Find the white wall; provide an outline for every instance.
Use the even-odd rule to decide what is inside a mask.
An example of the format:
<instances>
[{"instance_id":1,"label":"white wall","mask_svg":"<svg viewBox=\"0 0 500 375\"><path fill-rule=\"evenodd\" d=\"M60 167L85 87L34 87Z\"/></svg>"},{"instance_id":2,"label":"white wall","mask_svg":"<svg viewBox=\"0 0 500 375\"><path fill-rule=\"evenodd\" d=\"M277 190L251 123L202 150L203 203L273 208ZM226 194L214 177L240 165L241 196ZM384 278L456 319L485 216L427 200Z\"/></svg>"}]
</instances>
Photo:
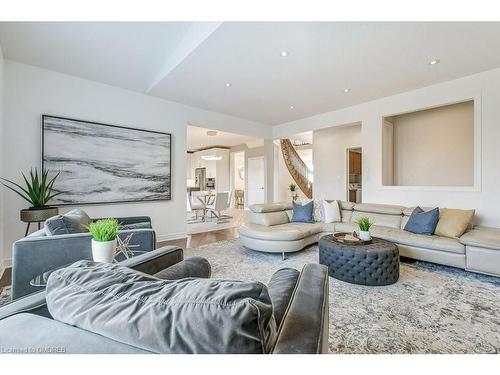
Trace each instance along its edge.
<instances>
[{"instance_id":1,"label":"white wall","mask_svg":"<svg viewBox=\"0 0 500 375\"><path fill-rule=\"evenodd\" d=\"M5 177L19 180L21 171L40 166L40 114L50 114L73 118L154 130L172 132L172 201L166 201L89 206L84 207L93 217L142 215L152 216L153 225L159 239L165 239L185 236L186 230L185 216L186 160L186 124L198 124L214 129L261 137L269 136L271 131L268 126L237 118L182 105L126 90L6 60L5 59L4 90L4 141L1 146L5 163L4 173ZM9 193L3 211L5 220L3 245L5 252L4 259L10 258L10 249L13 242L24 234L24 224L19 221L19 210L26 207L21 199Z\"/></svg>"},{"instance_id":2,"label":"white wall","mask_svg":"<svg viewBox=\"0 0 500 375\"><path fill-rule=\"evenodd\" d=\"M474 186L474 103L469 101L462 103L394 116L392 120L393 125L394 185L405 186Z\"/></svg>"},{"instance_id":3,"label":"white wall","mask_svg":"<svg viewBox=\"0 0 500 375\"><path fill-rule=\"evenodd\" d=\"M314 172L313 195L315 199L339 199L346 200L347 174L347 148L360 147L362 143L361 125L355 123L355 125L335 127L313 131L313 156Z\"/></svg>"},{"instance_id":4,"label":"white wall","mask_svg":"<svg viewBox=\"0 0 500 375\"><path fill-rule=\"evenodd\" d=\"M1 46L0 47L0 177L4 177L4 170L3 147L3 141L4 143L3 134L3 97L4 75L4 61ZM4 239L4 199L3 201L4 190L3 186L0 186L0 279L2 275L4 268L4 246L2 246Z\"/></svg>"},{"instance_id":5,"label":"white wall","mask_svg":"<svg viewBox=\"0 0 500 375\"><path fill-rule=\"evenodd\" d=\"M490 71L384 98L339 110L279 125L273 127L273 137L278 138L286 137L301 132L358 122L362 122L363 174L363 202L385 203L463 208L475 208L477 216L476 222L483 225L500 226L500 196L499 192L500 180L500 149L499 145L500 131L500 68ZM478 103L476 119L480 126L476 151L480 152L478 160L478 182L476 188L436 188L432 189L389 187L382 186L382 117L448 104L456 103L474 98ZM321 186L321 182L316 182L312 189L328 192L328 186ZM315 179L321 178L319 171L315 171Z\"/></svg>"}]
</instances>

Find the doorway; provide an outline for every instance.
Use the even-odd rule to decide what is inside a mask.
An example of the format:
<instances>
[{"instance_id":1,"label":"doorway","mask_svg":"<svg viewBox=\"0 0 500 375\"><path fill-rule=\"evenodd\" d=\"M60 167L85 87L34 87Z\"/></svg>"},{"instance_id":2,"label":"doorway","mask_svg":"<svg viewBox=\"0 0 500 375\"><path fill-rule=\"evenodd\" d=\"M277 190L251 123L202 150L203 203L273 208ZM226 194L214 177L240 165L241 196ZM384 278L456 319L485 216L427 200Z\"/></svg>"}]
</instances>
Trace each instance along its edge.
<instances>
[{"instance_id":1,"label":"doorway","mask_svg":"<svg viewBox=\"0 0 500 375\"><path fill-rule=\"evenodd\" d=\"M231 207L236 208L244 208L245 184L245 151L238 151L236 152L231 152L230 157L230 183L231 189L234 193L234 197L231 203Z\"/></svg>"},{"instance_id":2,"label":"doorway","mask_svg":"<svg viewBox=\"0 0 500 375\"><path fill-rule=\"evenodd\" d=\"M248 158L247 185L248 189L247 200L247 206L254 204L259 204L265 202L265 164L264 157L254 157Z\"/></svg>"},{"instance_id":3,"label":"doorway","mask_svg":"<svg viewBox=\"0 0 500 375\"><path fill-rule=\"evenodd\" d=\"M346 174L347 176L346 197L348 202L358 203L362 203L362 148L358 147L354 148L347 148L347 172Z\"/></svg>"}]
</instances>

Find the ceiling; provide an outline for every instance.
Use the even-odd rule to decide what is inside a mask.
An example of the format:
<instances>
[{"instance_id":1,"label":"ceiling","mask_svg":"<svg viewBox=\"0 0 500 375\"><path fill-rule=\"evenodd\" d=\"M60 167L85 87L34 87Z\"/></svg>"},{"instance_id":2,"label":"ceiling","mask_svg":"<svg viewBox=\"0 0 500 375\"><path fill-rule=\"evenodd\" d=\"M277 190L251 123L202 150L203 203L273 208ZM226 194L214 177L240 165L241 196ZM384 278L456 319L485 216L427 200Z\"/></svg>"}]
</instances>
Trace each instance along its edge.
<instances>
[{"instance_id":1,"label":"ceiling","mask_svg":"<svg viewBox=\"0 0 500 375\"><path fill-rule=\"evenodd\" d=\"M1 22L0 27L0 42L5 58L145 93L181 103L273 125L298 119L495 68L500 67L500 23L446 22L227 22L103 22L56 22ZM432 59L440 59L440 64L428 65ZM284 51L289 53L285 58L280 53Z\"/></svg>"},{"instance_id":2,"label":"ceiling","mask_svg":"<svg viewBox=\"0 0 500 375\"><path fill-rule=\"evenodd\" d=\"M194 151L209 148L215 146L230 147L253 142L257 139L255 138L242 135L219 131L215 131L218 133L214 136L207 135L207 131L212 130L210 129L188 125L187 130L187 151Z\"/></svg>"}]
</instances>

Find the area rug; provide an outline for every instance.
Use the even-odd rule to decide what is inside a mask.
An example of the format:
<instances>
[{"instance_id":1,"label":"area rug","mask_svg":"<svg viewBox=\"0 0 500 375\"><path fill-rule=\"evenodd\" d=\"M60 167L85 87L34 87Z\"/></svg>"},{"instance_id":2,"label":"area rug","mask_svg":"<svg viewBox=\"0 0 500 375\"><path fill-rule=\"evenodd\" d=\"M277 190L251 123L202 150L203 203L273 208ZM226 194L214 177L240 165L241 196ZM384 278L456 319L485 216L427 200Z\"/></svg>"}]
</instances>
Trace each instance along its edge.
<instances>
[{"instance_id":1,"label":"area rug","mask_svg":"<svg viewBox=\"0 0 500 375\"><path fill-rule=\"evenodd\" d=\"M393 285L381 287L369 287L356 285L329 278L329 352L337 353L500 353L500 278L476 274L449 267L409 260L402 262L399 282ZM305 263L318 263L318 249L316 245L294 254L289 254L283 262L280 254L261 253L244 248L237 240L229 240L185 250L185 257L196 256L206 257L212 265L212 277L267 282L275 271L284 267L292 267L300 270Z\"/></svg>"}]
</instances>

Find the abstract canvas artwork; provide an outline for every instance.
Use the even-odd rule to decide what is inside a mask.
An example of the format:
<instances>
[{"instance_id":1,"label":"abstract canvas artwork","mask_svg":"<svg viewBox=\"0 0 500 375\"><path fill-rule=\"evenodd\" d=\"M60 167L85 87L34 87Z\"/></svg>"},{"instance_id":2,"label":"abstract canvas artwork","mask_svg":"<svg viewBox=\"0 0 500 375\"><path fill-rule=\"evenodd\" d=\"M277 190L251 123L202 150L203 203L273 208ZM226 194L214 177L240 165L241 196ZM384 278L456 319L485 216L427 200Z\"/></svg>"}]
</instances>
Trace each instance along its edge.
<instances>
[{"instance_id":1,"label":"abstract canvas artwork","mask_svg":"<svg viewBox=\"0 0 500 375\"><path fill-rule=\"evenodd\" d=\"M42 115L42 167L49 170L50 174L60 173L54 186L55 190L61 192L50 204L65 205L164 200L171 200L171 134L50 116Z\"/></svg>"}]
</instances>

